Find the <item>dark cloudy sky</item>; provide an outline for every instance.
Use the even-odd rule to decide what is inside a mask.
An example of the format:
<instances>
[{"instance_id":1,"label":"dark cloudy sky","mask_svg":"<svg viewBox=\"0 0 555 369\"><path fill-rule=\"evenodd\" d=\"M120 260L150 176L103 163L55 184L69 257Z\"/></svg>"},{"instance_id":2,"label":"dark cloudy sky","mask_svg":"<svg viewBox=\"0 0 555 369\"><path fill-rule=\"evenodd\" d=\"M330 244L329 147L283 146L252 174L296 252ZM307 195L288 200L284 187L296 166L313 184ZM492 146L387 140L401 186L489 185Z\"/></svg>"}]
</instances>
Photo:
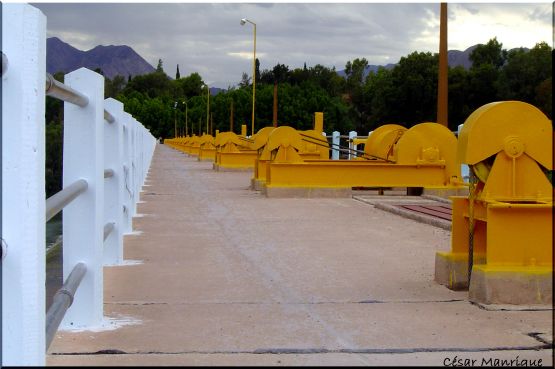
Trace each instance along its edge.
<instances>
[{"instance_id":1,"label":"dark cloudy sky","mask_svg":"<svg viewBox=\"0 0 555 369\"><path fill-rule=\"evenodd\" d=\"M182 77L196 71L212 86L225 88L240 81L242 72L252 74L253 28L252 24L240 25L240 18L247 18L257 24L257 54L262 69L271 69L278 62L293 68L320 64L342 70L348 60L364 57L372 64L397 63L400 57L414 51L438 52L439 16L440 3L249 3L91 3L32 3L47 16L48 37L56 36L80 50L88 50L97 45L129 45L153 66L162 58L165 72L173 77L178 63ZM551 2L537 3L448 3L449 25L448 48L461 50L478 43L484 43L496 36L506 49L523 46L530 48L542 40L551 45L553 39Z\"/></svg>"}]
</instances>

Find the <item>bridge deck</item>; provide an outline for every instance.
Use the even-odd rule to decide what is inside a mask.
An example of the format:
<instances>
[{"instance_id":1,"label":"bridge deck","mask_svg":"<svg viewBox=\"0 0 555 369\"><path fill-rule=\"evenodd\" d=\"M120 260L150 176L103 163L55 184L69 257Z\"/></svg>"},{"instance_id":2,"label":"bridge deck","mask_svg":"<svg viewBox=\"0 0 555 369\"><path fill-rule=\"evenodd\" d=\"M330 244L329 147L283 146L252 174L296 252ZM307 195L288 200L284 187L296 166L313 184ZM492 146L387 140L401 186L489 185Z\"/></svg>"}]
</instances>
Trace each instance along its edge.
<instances>
[{"instance_id":1,"label":"bridge deck","mask_svg":"<svg viewBox=\"0 0 555 369\"><path fill-rule=\"evenodd\" d=\"M448 231L400 217L354 199L268 199L248 189L251 174L244 172L214 172L210 162L199 162L165 146L158 144L138 209L139 216L134 219L135 235L126 236L124 253L127 265L105 268L105 325L92 332L58 332L46 357L49 365L353 365L421 364L443 365L445 358L475 358L480 365L482 358L541 359L543 365L551 364L552 349L531 350L542 347L541 339L552 341L552 311L540 308L530 311L518 311L505 307L482 308L467 302L467 292L453 292L433 281L435 251L449 249L450 235Z\"/></svg>"}]
</instances>

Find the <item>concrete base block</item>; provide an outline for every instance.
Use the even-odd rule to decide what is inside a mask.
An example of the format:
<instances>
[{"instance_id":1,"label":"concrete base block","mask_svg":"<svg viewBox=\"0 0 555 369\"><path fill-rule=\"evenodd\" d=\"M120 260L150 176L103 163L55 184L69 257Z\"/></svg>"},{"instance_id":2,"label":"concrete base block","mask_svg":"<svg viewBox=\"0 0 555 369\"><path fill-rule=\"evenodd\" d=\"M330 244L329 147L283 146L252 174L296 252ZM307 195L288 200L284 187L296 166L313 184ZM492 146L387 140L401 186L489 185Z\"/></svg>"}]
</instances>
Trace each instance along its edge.
<instances>
[{"instance_id":1,"label":"concrete base block","mask_svg":"<svg viewBox=\"0 0 555 369\"><path fill-rule=\"evenodd\" d=\"M256 179L255 178L251 178L251 184L250 189L252 190L259 191L263 191L263 190L265 186L265 181Z\"/></svg>"},{"instance_id":2,"label":"concrete base block","mask_svg":"<svg viewBox=\"0 0 555 369\"><path fill-rule=\"evenodd\" d=\"M218 165L215 163L213 163L213 170L221 172L247 172L252 171L255 169L252 167L227 167L219 165Z\"/></svg>"},{"instance_id":3,"label":"concrete base block","mask_svg":"<svg viewBox=\"0 0 555 369\"><path fill-rule=\"evenodd\" d=\"M468 254L456 254L448 252L437 252L435 260L435 281L440 284L444 285L452 290L468 290ZM475 254L474 257L474 265L485 263L486 259L485 255Z\"/></svg>"},{"instance_id":4,"label":"concrete base block","mask_svg":"<svg viewBox=\"0 0 555 369\"><path fill-rule=\"evenodd\" d=\"M352 197L352 188L317 188L295 187L270 187L264 186L262 191L265 196L271 198L348 198Z\"/></svg>"},{"instance_id":5,"label":"concrete base block","mask_svg":"<svg viewBox=\"0 0 555 369\"><path fill-rule=\"evenodd\" d=\"M484 265L479 265L473 268L469 293L469 300L473 302L485 304L503 304L526 305L542 304L553 305L553 270L549 268L528 267L514 268L507 267L499 268L488 267Z\"/></svg>"},{"instance_id":6,"label":"concrete base block","mask_svg":"<svg viewBox=\"0 0 555 369\"><path fill-rule=\"evenodd\" d=\"M437 188L424 188L423 193L423 195L428 195L435 196L447 199L451 196L465 196L467 197L469 195L468 188L453 189Z\"/></svg>"}]
</instances>

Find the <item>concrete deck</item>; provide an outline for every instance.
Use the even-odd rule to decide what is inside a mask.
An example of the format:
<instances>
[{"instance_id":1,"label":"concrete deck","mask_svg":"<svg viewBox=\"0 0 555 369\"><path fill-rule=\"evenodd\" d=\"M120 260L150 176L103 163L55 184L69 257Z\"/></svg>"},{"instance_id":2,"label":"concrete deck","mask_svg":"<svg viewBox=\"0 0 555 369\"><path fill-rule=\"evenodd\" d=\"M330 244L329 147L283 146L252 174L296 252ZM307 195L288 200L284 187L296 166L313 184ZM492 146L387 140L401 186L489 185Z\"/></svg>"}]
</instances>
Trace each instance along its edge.
<instances>
[{"instance_id":1,"label":"concrete deck","mask_svg":"<svg viewBox=\"0 0 555 369\"><path fill-rule=\"evenodd\" d=\"M541 365L552 365L553 313L551 307L476 306L468 302L468 293L451 291L433 281L435 252L449 249L450 232L379 210L370 204L352 199L269 199L249 189L251 172L214 172L211 165L158 144L138 209L139 216L134 219L136 234L126 236L124 253L127 265L105 268L105 325L86 332L58 332L48 352L47 365L449 365L454 360L476 360L473 365L496 364L495 359L541 361Z\"/></svg>"}]
</instances>

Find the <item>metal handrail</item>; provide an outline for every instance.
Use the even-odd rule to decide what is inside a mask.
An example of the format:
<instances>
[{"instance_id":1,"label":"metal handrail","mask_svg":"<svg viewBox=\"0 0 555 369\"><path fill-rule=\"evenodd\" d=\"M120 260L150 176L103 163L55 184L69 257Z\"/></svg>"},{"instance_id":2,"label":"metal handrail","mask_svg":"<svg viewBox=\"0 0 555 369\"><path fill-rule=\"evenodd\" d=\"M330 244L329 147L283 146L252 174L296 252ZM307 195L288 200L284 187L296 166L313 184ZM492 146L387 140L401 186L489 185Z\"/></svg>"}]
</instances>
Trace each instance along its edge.
<instances>
[{"instance_id":1,"label":"metal handrail","mask_svg":"<svg viewBox=\"0 0 555 369\"><path fill-rule=\"evenodd\" d=\"M113 231L115 224L114 222L109 222L111 223L106 223L104 227L103 239L104 241L108 238L109 234Z\"/></svg>"},{"instance_id":2,"label":"metal handrail","mask_svg":"<svg viewBox=\"0 0 555 369\"><path fill-rule=\"evenodd\" d=\"M46 80L45 91L46 95L59 99L63 101L72 103L81 107L87 106L89 101L88 97L58 81L50 74L48 72L46 75Z\"/></svg>"},{"instance_id":3,"label":"metal handrail","mask_svg":"<svg viewBox=\"0 0 555 369\"><path fill-rule=\"evenodd\" d=\"M80 179L63 189L46 200L46 222L47 222L58 213L67 205L88 188L88 184L86 180Z\"/></svg>"},{"instance_id":4,"label":"metal handrail","mask_svg":"<svg viewBox=\"0 0 555 369\"><path fill-rule=\"evenodd\" d=\"M46 346L45 351L47 351L61 322L63 319L68 308L72 305L75 294L82 280L86 273L87 269L86 265L83 263L77 263L66 280L64 284L56 293L53 298L53 302L46 315L45 324L46 335L45 340Z\"/></svg>"},{"instance_id":5,"label":"metal handrail","mask_svg":"<svg viewBox=\"0 0 555 369\"><path fill-rule=\"evenodd\" d=\"M50 74L46 72L45 91L46 95L68 102L72 103L81 107L87 106L89 101L88 97L58 81ZM114 116L106 110L104 110L104 119L109 123L115 122ZM3 56L3 62L2 69L4 72L4 53Z\"/></svg>"}]
</instances>

